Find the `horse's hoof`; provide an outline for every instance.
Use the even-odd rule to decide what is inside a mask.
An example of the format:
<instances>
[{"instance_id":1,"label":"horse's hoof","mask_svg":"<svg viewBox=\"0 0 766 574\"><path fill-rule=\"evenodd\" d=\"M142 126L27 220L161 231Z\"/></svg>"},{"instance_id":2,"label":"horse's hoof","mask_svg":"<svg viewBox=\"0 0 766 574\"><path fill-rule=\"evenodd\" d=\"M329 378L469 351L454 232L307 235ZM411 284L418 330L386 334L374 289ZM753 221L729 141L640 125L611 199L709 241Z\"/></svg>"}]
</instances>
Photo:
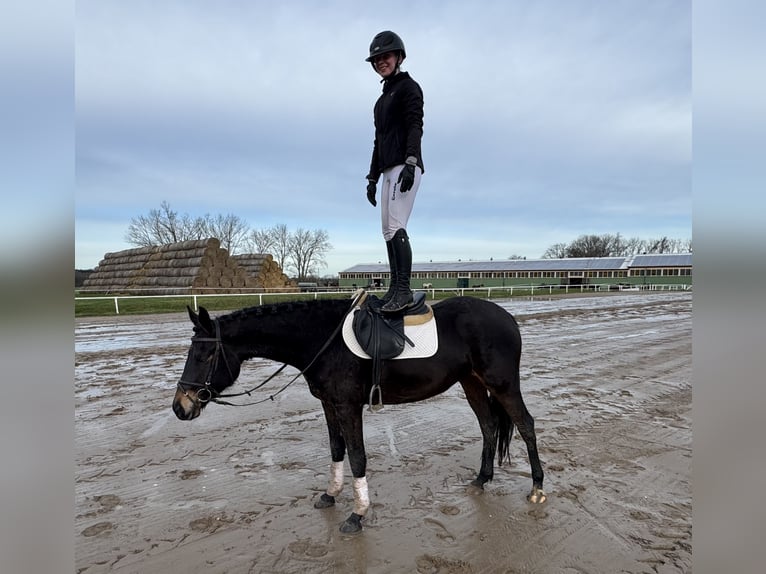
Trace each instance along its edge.
<instances>
[{"instance_id":1,"label":"horse's hoof","mask_svg":"<svg viewBox=\"0 0 766 574\"><path fill-rule=\"evenodd\" d=\"M483 494L484 490L484 483L478 479L473 479L466 488L466 491L470 494Z\"/></svg>"},{"instance_id":2,"label":"horse's hoof","mask_svg":"<svg viewBox=\"0 0 766 574\"><path fill-rule=\"evenodd\" d=\"M353 534L361 532L362 528L361 522L362 516L353 513L340 525L340 531L345 534Z\"/></svg>"},{"instance_id":3,"label":"horse's hoof","mask_svg":"<svg viewBox=\"0 0 766 574\"><path fill-rule=\"evenodd\" d=\"M540 504L544 503L547 499L547 495L545 493L542 488L534 487L530 493L527 498L528 501L535 504Z\"/></svg>"},{"instance_id":4,"label":"horse's hoof","mask_svg":"<svg viewBox=\"0 0 766 574\"><path fill-rule=\"evenodd\" d=\"M323 493L320 498L314 504L314 508L319 509L323 509L331 507L335 505L335 497L329 495L325 493Z\"/></svg>"}]
</instances>

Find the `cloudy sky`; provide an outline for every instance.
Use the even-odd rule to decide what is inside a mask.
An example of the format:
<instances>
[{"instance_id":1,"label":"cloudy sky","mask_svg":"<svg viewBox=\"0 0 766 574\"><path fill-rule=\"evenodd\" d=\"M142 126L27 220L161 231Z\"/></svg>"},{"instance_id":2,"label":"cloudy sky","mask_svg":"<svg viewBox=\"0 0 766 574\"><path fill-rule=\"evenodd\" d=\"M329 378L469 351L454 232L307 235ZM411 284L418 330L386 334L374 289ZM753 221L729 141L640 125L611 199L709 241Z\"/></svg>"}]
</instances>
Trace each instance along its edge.
<instances>
[{"instance_id":1,"label":"cloudy sky","mask_svg":"<svg viewBox=\"0 0 766 574\"><path fill-rule=\"evenodd\" d=\"M158 208L164 200L181 215L236 214L255 229L284 223L291 229L326 229L333 247L320 274L334 274L353 265L386 259L378 211L367 203L364 192L373 138L372 107L382 87L365 58L373 35L388 28L402 35L408 56L403 67L423 86L425 101L423 155L426 170L409 227L415 261L504 258L515 255L537 258L554 243L568 243L582 234L614 233L646 239L663 236L685 239L692 237L691 128L691 2L680 0L517 0L360 2L351 0L265 2L257 0L78 0L76 14L76 141L75 268L94 268L107 252L130 248L124 237L131 219Z\"/></svg>"}]
</instances>

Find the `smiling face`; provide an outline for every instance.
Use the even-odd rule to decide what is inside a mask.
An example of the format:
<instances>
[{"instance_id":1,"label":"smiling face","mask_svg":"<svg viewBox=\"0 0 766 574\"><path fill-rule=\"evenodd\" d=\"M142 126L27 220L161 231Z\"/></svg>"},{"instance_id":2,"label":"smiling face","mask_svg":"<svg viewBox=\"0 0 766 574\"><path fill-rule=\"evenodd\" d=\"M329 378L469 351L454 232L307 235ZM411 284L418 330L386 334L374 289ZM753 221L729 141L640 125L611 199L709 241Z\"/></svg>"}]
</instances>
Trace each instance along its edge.
<instances>
[{"instance_id":1,"label":"smiling face","mask_svg":"<svg viewBox=\"0 0 766 574\"><path fill-rule=\"evenodd\" d=\"M400 56L398 52L387 52L373 57L373 66L376 72L383 78L387 78L395 72L397 67L400 62Z\"/></svg>"}]
</instances>

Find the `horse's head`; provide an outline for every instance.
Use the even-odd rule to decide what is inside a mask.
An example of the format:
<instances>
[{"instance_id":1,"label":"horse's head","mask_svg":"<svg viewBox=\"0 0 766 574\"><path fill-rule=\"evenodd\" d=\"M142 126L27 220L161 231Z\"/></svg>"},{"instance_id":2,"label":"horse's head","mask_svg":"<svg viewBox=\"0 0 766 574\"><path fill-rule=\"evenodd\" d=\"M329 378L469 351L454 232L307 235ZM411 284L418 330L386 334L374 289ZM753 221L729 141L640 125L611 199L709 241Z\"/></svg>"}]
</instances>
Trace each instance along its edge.
<instances>
[{"instance_id":1,"label":"horse's head","mask_svg":"<svg viewBox=\"0 0 766 574\"><path fill-rule=\"evenodd\" d=\"M214 402L224 389L233 384L239 375L241 362L231 348L227 348L222 339L218 319L213 320L205 308L201 307L198 316L191 308L187 307L190 318L194 326L194 334L191 339L191 344L181 378L178 383L172 407L177 417L182 420L190 420L198 417L208 402Z\"/></svg>"}]
</instances>

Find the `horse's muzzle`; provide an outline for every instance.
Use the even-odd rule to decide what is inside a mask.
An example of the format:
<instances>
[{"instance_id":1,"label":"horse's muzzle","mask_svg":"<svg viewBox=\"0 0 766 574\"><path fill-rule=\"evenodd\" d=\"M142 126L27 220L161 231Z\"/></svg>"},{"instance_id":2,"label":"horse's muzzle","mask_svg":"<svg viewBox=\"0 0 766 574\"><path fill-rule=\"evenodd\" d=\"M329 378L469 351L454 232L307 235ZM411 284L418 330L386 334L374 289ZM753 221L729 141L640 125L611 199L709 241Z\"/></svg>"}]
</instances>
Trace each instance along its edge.
<instances>
[{"instance_id":1,"label":"horse's muzzle","mask_svg":"<svg viewBox=\"0 0 766 574\"><path fill-rule=\"evenodd\" d=\"M179 420L191 420L200 415L200 409L199 404L190 398L188 394L177 391L172 404L172 409Z\"/></svg>"}]
</instances>

